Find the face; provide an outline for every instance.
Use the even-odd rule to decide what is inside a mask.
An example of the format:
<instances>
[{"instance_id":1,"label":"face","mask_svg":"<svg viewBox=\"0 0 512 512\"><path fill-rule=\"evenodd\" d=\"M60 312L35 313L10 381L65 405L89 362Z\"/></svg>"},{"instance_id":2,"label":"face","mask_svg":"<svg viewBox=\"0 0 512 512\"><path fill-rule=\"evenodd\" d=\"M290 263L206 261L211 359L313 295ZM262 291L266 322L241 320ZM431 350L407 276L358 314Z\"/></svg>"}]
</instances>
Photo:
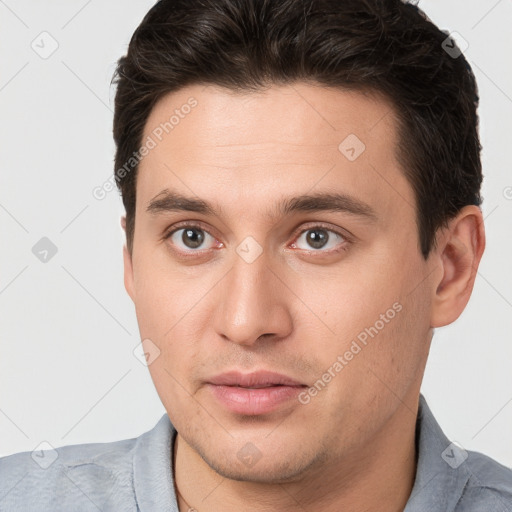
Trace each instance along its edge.
<instances>
[{"instance_id":1,"label":"face","mask_svg":"<svg viewBox=\"0 0 512 512\"><path fill-rule=\"evenodd\" d=\"M383 430L412 412L403 404L415 404L431 339L430 318L429 263L420 254L413 192L396 160L396 123L391 105L380 97L304 84L273 87L264 92L237 94L218 87L193 85L166 96L152 109L143 138L151 147L140 164L137 184L135 230L132 258L125 250L125 285L134 302L141 336L149 353L149 369L157 391L178 434L217 472L228 478L266 482L289 481L371 447ZM251 391L211 385L212 379L226 372L252 373L263 370L284 374L303 386ZM249 465L245 456L256 456L257 462Z\"/></svg>"}]
</instances>

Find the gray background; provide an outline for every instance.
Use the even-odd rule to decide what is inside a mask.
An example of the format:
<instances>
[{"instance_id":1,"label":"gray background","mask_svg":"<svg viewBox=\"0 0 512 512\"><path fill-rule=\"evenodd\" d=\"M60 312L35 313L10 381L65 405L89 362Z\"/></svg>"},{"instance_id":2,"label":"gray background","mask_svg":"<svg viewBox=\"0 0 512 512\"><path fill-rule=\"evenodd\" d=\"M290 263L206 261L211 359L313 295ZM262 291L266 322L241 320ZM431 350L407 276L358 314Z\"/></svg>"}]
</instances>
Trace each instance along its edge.
<instances>
[{"instance_id":1,"label":"gray background","mask_svg":"<svg viewBox=\"0 0 512 512\"><path fill-rule=\"evenodd\" d=\"M152 428L164 411L146 369L132 353L139 340L134 308L124 289L122 277L122 232L119 221L124 209L116 190L100 201L94 198L91 191L111 176L114 150L111 132L114 88L109 85L116 61L125 51L131 34L154 1L87 0L0 0L0 136L1 146L0 219L2 247L0 259L0 455L33 449L45 440L54 446L130 438ZM484 452L506 465L512 467L512 269L512 182L511 165L512 73L510 68L512 3L506 0L437 0L418 3L441 29L458 32L469 45L465 53L478 79L481 99L480 115L485 181L483 189L488 244L469 305L458 322L436 332L422 390L447 435L465 448ZM42 263L31 250L42 237L48 237L59 251Z\"/></svg>"}]
</instances>

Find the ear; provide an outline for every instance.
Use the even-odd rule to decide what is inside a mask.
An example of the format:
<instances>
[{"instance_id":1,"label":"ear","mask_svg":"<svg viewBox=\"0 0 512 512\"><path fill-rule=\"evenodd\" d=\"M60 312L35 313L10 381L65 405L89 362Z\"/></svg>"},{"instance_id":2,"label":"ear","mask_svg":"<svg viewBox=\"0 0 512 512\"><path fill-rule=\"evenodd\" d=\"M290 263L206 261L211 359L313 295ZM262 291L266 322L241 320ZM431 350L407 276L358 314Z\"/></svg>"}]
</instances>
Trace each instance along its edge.
<instances>
[{"instance_id":1,"label":"ear","mask_svg":"<svg viewBox=\"0 0 512 512\"><path fill-rule=\"evenodd\" d=\"M479 207L470 205L465 207L449 222L448 227L440 230L437 241L437 246L434 250L435 263L441 268L440 277L434 284L431 319L431 328L440 327L454 322L460 315L466 306L471 295L479 264L485 248L485 234L482 213Z\"/></svg>"},{"instance_id":2,"label":"ear","mask_svg":"<svg viewBox=\"0 0 512 512\"><path fill-rule=\"evenodd\" d=\"M124 276L124 285L126 290L133 302L135 298L133 270L132 258L128 251L126 242L123 247ZM126 235L126 217L122 215L121 220L121 225Z\"/></svg>"}]
</instances>

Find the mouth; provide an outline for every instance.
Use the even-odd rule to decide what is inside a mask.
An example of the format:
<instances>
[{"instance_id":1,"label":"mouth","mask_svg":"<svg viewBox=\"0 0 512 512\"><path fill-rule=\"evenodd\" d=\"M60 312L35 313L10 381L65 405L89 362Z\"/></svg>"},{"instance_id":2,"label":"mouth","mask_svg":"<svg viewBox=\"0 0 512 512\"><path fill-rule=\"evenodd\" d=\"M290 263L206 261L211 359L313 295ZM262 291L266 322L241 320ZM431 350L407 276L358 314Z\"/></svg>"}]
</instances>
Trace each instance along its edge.
<instances>
[{"instance_id":1,"label":"mouth","mask_svg":"<svg viewBox=\"0 0 512 512\"><path fill-rule=\"evenodd\" d=\"M244 374L234 371L222 374L210 379L206 386L213 396L217 403L230 412L238 414L251 416L267 414L282 408L286 405L290 405L291 401L308 385L301 383L295 379L285 375L273 372L265 371L254 372L249 374ZM294 402L299 405L298 400Z\"/></svg>"},{"instance_id":2,"label":"mouth","mask_svg":"<svg viewBox=\"0 0 512 512\"><path fill-rule=\"evenodd\" d=\"M260 370L252 373L244 374L238 371L232 371L223 373L208 380L208 384L243 387L245 388L260 389L265 387L286 386L305 386L305 384L293 378L283 374L264 370Z\"/></svg>"},{"instance_id":3,"label":"mouth","mask_svg":"<svg viewBox=\"0 0 512 512\"><path fill-rule=\"evenodd\" d=\"M230 387L237 387L247 389L262 389L274 387L283 386L283 384L267 384L269 385L250 386L246 386L234 385Z\"/></svg>"}]
</instances>

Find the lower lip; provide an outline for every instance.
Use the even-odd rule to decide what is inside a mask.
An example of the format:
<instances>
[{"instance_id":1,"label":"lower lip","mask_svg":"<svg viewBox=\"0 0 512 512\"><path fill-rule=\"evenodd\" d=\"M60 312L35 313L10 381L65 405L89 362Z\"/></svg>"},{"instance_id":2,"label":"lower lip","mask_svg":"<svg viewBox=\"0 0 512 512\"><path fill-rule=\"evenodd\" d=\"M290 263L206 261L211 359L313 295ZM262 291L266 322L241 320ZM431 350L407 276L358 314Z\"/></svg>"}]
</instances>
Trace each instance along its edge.
<instances>
[{"instance_id":1,"label":"lower lip","mask_svg":"<svg viewBox=\"0 0 512 512\"><path fill-rule=\"evenodd\" d=\"M226 408L235 413L247 415L255 415L268 413L277 409L297 396L306 386L277 386L255 389L244 388L235 386L219 385L208 384L207 386L213 394Z\"/></svg>"}]
</instances>

